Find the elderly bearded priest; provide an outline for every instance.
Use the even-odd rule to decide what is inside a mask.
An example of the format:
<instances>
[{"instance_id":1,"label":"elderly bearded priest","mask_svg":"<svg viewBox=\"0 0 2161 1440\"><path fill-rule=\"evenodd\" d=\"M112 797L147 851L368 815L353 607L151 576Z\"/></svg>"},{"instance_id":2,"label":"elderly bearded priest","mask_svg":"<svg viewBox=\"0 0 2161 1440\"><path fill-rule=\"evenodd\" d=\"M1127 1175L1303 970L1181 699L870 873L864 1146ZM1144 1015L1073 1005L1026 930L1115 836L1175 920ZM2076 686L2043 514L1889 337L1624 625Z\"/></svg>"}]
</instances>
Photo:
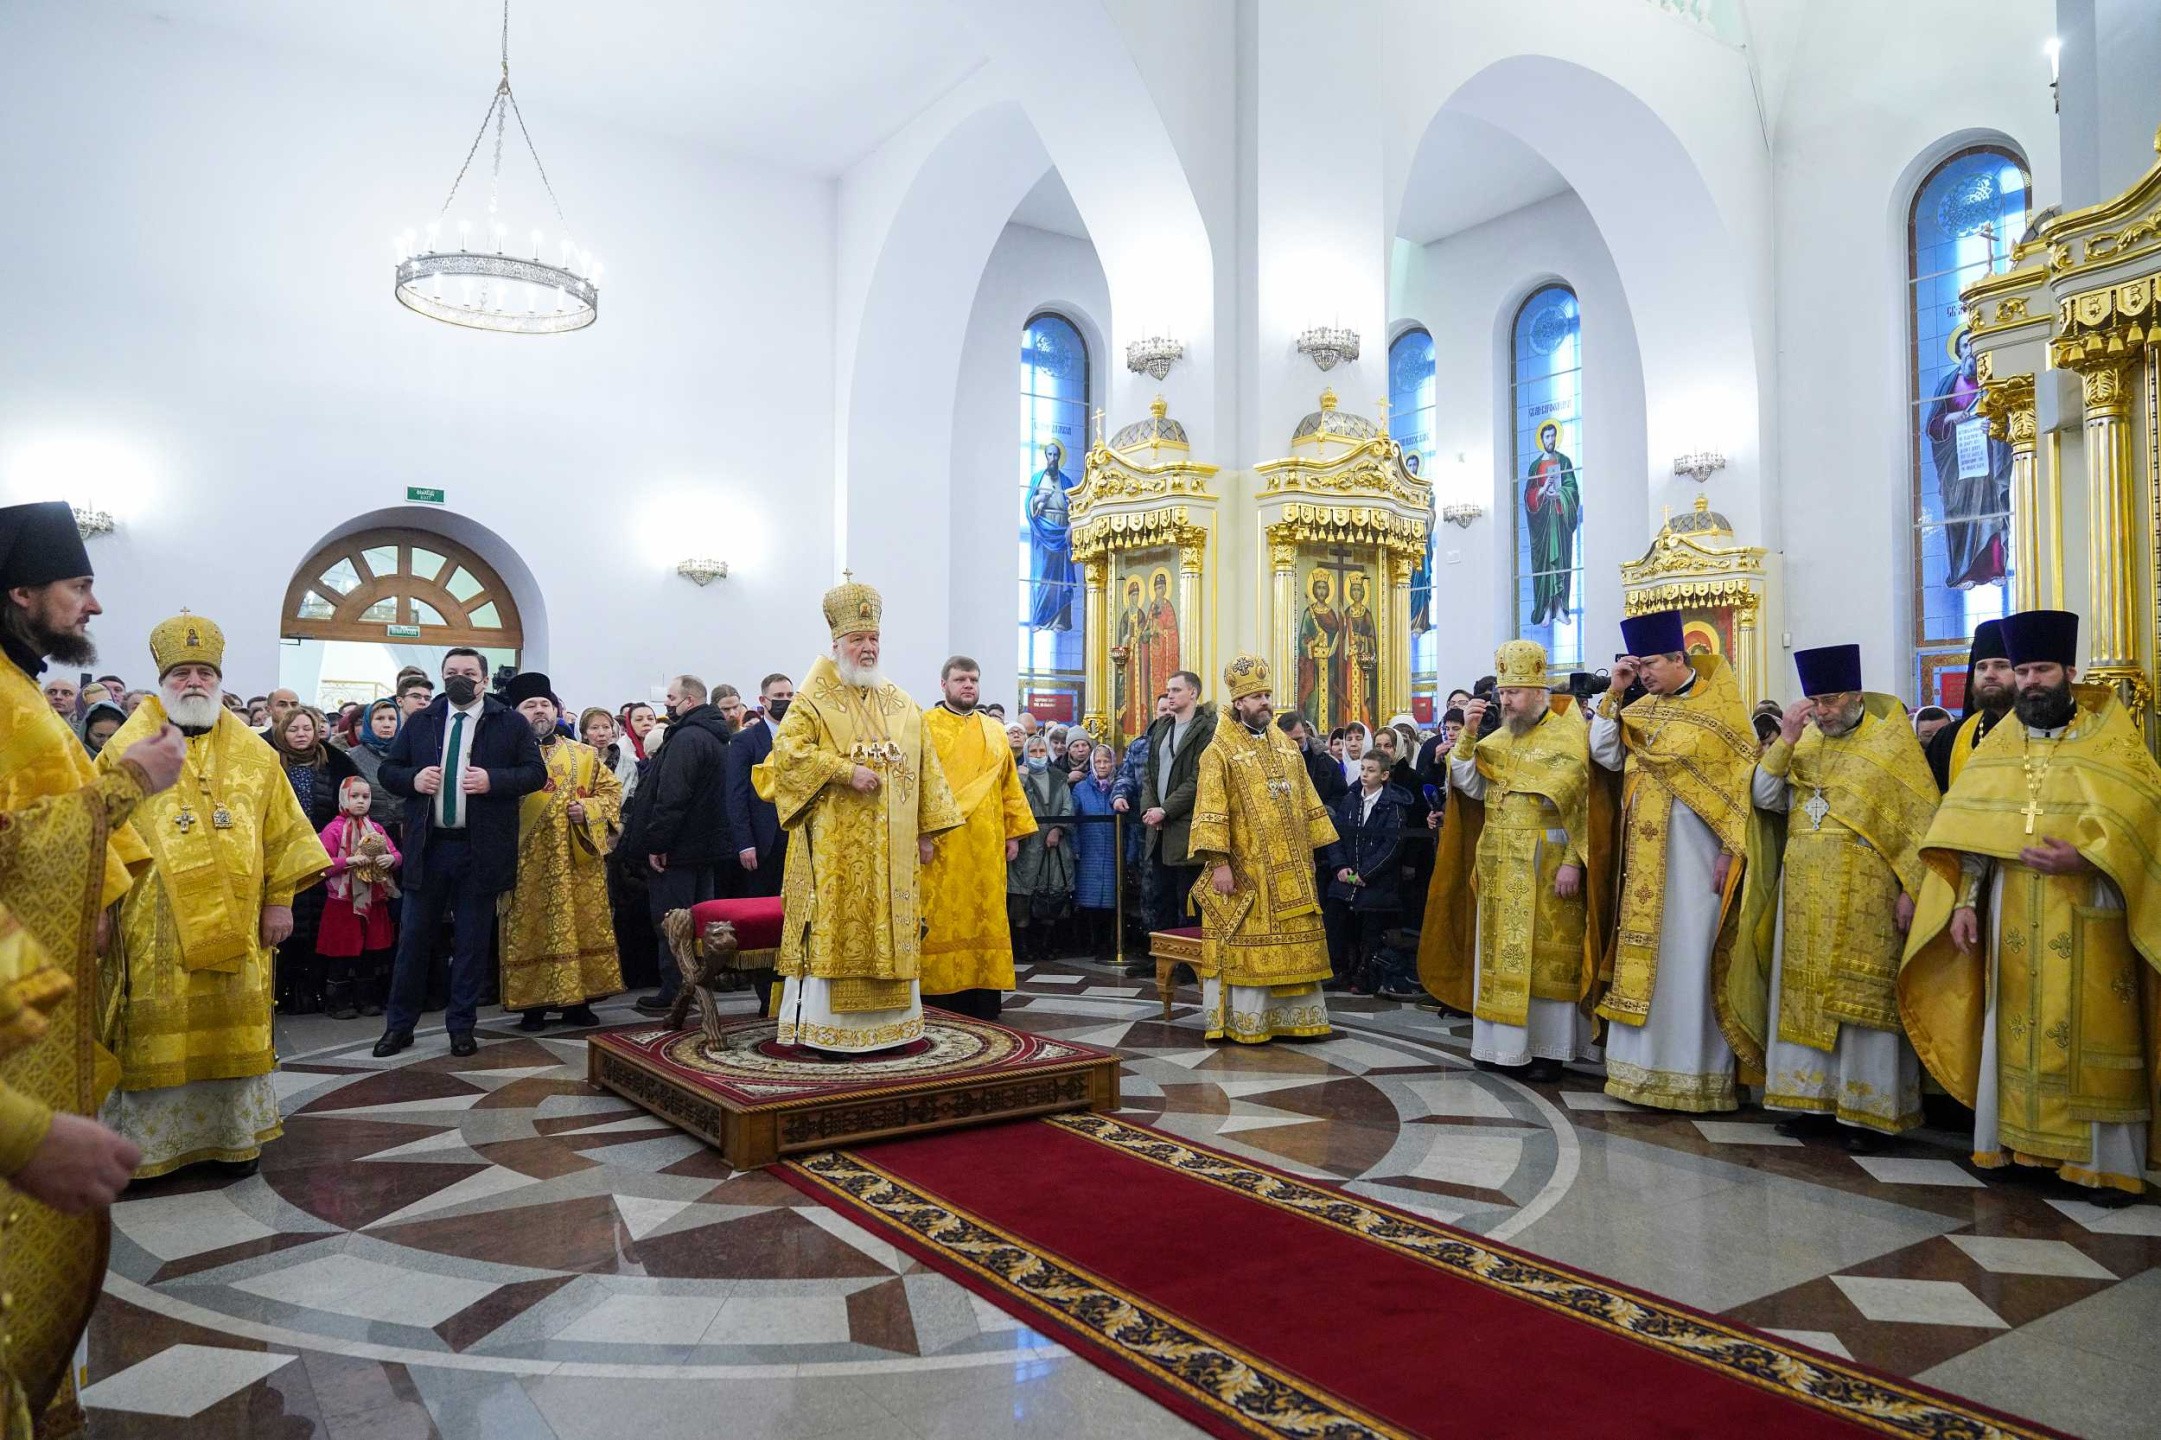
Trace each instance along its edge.
<instances>
[{"instance_id":1,"label":"elderly bearded priest","mask_svg":"<svg viewBox=\"0 0 2161 1440\"><path fill-rule=\"evenodd\" d=\"M184 613L154 628L149 641L161 686L110 741L106 754L118 756L137 738L156 734L169 718L188 737L186 765L175 787L137 807L129 823L155 856L155 873L121 902L117 952L125 983L113 1047L122 1065L120 1088L107 1103L106 1119L143 1148L137 1178L156 1176L204 1160L252 1172L263 1144L282 1133L278 1099L270 1084L273 948L292 931L292 896L327 871L330 861L271 748L220 702L224 635L209 619Z\"/></svg>"},{"instance_id":2,"label":"elderly bearded priest","mask_svg":"<svg viewBox=\"0 0 2161 1440\"><path fill-rule=\"evenodd\" d=\"M1936 1080L1975 1111L1974 1162L1987 1168L2016 1164L2051 1169L2093 1204L2113 1207L2137 1196L2156 1157L2153 1126L2161 1028L2161 884L2152 856L2161 827L2161 777L2136 720L2106 685L2076 684L2077 615L2033 610L2004 618L2001 634L2017 679L2016 723L1998 724L1974 750L1937 809L1921 853L1928 867L1899 978L1899 1001L1913 1045Z\"/></svg>"},{"instance_id":3,"label":"elderly bearded priest","mask_svg":"<svg viewBox=\"0 0 2161 1440\"><path fill-rule=\"evenodd\" d=\"M1189 849L1203 867L1192 893L1202 912L1203 954L1199 965L1208 1038L1258 1044L1280 1037L1314 1037L1331 1033L1321 984L1331 973L1313 853L1338 839L1296 744L1272 722L1270 667L1258 657L1242 653L1224 671L1229 707L1199 758Z\"/></svg>"},{"instance_id":4,"label":"elderly bearded priest","mask_svg":"<svg viewBox=\"0 0 2161 1440\"><path fill-rule=\"evenodd\" d=\"M784 888L785 920L777 972L785 978L778 1020L778 1041L844 1054L867 1053L912 1043L923 1031L920 989L921 916L919 867L930 864L933 836L964 823L916 704L877 669L883 602L873 588L850 581L827 592L822 605L832 638L831 654L816 660L774 737L771 756L752 771L758 796L773 804L789 839Z\"/></svg>"}]
</instances>

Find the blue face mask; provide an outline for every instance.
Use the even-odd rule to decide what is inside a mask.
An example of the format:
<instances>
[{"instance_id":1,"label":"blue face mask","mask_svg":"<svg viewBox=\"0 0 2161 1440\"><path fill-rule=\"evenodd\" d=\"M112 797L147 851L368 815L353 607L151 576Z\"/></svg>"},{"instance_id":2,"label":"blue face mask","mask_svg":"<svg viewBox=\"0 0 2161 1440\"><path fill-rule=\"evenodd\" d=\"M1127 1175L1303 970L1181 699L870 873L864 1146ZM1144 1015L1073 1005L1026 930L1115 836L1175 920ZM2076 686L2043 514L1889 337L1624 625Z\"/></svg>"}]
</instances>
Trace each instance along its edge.
<instances>
[{"instance_id":1,"label":"blue face mask","mask_svg":"<svg viewBox=\"0 0 2161 1440\"><path fill-rule=\"evenodd\" d=\"M1026 758L1026 767L1032 771L1044 771L1048 769L1048 757L1040 755L1031 755Z\"/></svg>"}]
</instances>

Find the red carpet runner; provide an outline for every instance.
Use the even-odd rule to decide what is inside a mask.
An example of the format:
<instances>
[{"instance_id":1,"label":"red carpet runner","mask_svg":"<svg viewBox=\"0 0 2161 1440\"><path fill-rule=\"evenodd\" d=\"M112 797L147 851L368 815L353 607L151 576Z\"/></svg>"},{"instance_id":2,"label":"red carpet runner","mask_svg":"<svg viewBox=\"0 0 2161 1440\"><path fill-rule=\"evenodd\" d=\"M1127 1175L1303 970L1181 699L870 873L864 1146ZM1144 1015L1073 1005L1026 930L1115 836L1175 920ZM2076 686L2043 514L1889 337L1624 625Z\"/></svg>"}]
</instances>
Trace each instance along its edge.
<instances>
[{"instance_id":1,"label":"red carpet runner","mask_svg":"<svg viewBox=\"0 0 2161 1440\"><path fill-rule=\"evenodd\" d=\"M1793 1345L1473 1236L1106 1116L1089 1114L950 1133L792 1159L771 1170L1215 1434L1232 1437L1703 1437L1798 1440L1803 1437L1891 1435L1930 1440L2008 1440L2056 1433Z\"/></svg>"}]
</instances>

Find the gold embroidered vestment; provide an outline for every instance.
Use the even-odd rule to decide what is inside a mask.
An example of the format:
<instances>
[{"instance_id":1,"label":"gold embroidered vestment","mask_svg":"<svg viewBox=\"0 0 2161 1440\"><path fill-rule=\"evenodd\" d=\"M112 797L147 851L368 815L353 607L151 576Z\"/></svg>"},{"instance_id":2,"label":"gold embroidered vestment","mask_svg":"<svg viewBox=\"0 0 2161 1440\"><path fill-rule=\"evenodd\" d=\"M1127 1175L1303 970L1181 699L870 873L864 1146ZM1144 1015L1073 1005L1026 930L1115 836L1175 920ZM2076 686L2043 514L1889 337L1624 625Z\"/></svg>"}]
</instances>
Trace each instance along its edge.
<instances>
[{"instance_id":1,"label":"gold embroidered vestment","mask_svg":"<svg viewBox=\"0 0 2161 1440\"><path fill-rule=\"evenodd\" d=\"M1203 868L1192 894L1202 916L1203 952L1199 973L1220 976L1226 986L1278 986L1312 984L1331 975L1313 852L1338 838L1295 744L1272 724L1256 735L1226 714L1199 759L1189 850ZM1230 896L1217 895L1210 880L1214 866L1228 863L1236 887Z\"/></svg>"},{"instance_id":2,"label":"gold embroidered vestment","mask_svg":"<svg viewBox=\"0 0 2161 1440\"><path fill-rule=\"evenodd\" d=\"M607 888L606 855L620 826L621 783L590 745L559 737L541 748L548 776L544 787L521 798L516 884L501 899L502 1002L509 1009L576 1006L623 990ZM584 820L570 819L571 802L583 803Z\"/></svg>"}]
</instances>

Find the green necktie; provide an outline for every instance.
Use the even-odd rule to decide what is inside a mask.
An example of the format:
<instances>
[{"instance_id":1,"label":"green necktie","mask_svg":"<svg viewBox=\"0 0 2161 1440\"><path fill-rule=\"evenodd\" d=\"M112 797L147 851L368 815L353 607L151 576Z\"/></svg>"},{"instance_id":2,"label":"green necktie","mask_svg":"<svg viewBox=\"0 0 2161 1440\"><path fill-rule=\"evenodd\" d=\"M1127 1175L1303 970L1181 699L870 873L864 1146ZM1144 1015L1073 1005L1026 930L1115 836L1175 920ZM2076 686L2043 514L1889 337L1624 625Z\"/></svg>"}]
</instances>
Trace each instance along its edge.
<instances>
[{"instance_id":1,"label":"green necktie","mask_svg":"<svg viewBox=\"0 0 2161 1440\"><path fill-rule=\"evenodd\" d=\"M459 781L461 767L458 763L463 729L467 718L465 712L459 711L454 714L446 756L449 763L445 766L443 801L444 823L446 827L455 827L459 822L458 806L460 793Z\"/></svg>"}]
</instances>

